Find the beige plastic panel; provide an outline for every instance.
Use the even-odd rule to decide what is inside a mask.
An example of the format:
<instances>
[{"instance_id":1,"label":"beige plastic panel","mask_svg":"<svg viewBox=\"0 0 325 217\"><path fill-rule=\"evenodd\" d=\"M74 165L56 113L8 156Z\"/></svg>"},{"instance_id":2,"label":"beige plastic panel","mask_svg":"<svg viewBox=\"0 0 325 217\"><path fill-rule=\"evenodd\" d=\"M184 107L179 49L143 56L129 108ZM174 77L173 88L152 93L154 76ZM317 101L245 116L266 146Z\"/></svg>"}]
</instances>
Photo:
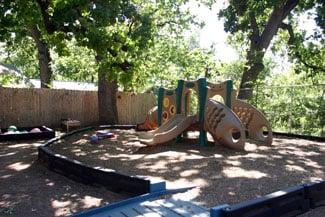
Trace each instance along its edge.
<instances>
[{"instance_id":1,"label":"beige plastic panel","mask_svg":"<svg viewBox=\"0 0 325 217\"><path fill-rule=\"evenodd\" d=\"M137 124L136 129L142 131L146 131L153 130L158 128L158 119L157 121L158 115L158 107L156 106L149 110L149 111L144 122L140 124Z\"/></svg>"},{"instance_id":2,"label":"beige plastic panel","mask_svg":"<svg viewBox=\"0 0 325 217\"><path fill-rule=\"evenodd\" d=\"M176 95L175 90L166 90L163 98L162 107L162 124L167 122L170 119L176 114ZM166 91L173 91L173 95L166 95Z\"/></svg>"},{"instance_id":3,"label":"beige plastic panel","mask_svg":"<svg viewBox=\"0 0 325 217\"><path fill-rule=\"evenodd\" d=\"M225 82L219 83L217 84L208 82L208 92L207 99L214 98L214 96L219 95L223 98L223 101L225 101L227 96L227 83ZM232 100L236 99L235 98L235 96L232 92Z\"/></svg>"},{"instance_id":4,"label":"beige plastic panel","mask_svg":"<svg viewBox=\"0 0 325 217\"><path fill-rule=\"evenodd\" d=\"M145 144L150 145L155 145L167 142L175 138L179 135L189 127L195 122L196 122L197 118L196 116L187 116L180 114L176 114L178 115L175 115L165 123L155 130L146 133L142 135L140 135L140 141Z\"/></svg>"},{"instance_id":5,"label":"beige plastic panel","mask_svg":"<svg viewBox=\"0 0 325 217\"><path fill-rule=\"evenodd\" d=\"M217 84L208 82L208 88L207 99L212 98L217 95L220 95L224 100L226 99L227 91L226 86L226 82L219 83Z\"/></svg>"},{"instance_id":6,"label":"beige plastic panel","mask_svg":"<svg viewBox=\"0 0 325 217\"><path fill-rule=\"evenodd\" d=\"M190 108L190 99L193 97L198 97L198 81L196 80L192 80L194 81L185 81L184 84L182 94L182 108L181 113L183 114L187 113L185 112L186 110L188 115ZM195 85L191 88L186 87L186 86L187 83L192 83ZM199 99L198 100L199 102Z\"/></svg>"},{"instance_id":7,"label":"beige plastic panel","mask_svg":"<svg viewBox=\"0 0 325 217\"><path fill-rule=\"evenodd\" d=\"M271 127L269 123L262 113L259 111L253 106L243 101L237 99L232 102L232 106L233 110L237 115L245 127L245 128L248 132L250 138L263 143L267 145L271 145L272 143L273 138L272 131ZM268 133L266 134L262 133L264 129Z\"/></svg>"},{"instance_id":8,"label":"beige plastic panel","mask_svg":"<svg viewBox=\"0 0 325 217\"><path fill-rule=\"evenodd\" d=\"M244 150L245 146L245 134L244 127L239 119L233 112L233 111L221 103L210 99L206 102L205 119L205 126L206 130L210 133L216 142L231 148L240 150ZM233 133L236 133L237 135L233 137ZM239 138L233 138L238 137Z\"/></svg>"}]
</instances>

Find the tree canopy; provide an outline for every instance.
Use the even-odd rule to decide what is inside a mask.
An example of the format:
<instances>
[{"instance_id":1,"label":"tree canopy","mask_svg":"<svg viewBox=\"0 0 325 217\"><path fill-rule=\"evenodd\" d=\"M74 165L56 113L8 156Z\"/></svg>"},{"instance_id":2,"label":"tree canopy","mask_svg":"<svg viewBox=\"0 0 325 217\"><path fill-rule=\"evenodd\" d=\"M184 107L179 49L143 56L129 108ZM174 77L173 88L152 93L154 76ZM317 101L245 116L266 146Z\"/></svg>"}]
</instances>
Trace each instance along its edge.
<instances>
[{"instance_id":1,"label":"tree canopy","mask_svg":"<svg viewBox=\"0 0 325 217\"><path fill-rule=\"evenodd\" d=\"M219 16L225 19L224 26L225 31L234 35L238 34L242 42L247 44L246 57L246 62L240 85L241 90L239 94L239 98L250 98L252 94L250 90L253 86L264 66L263 61L264 56L271 43L273 38L278 34L280 30L285 30L289 36L286 43L289 50L289 55L292 59L297 59L300 65L321 73L324 69L323 65L319 66L315 65L313 61L322 57L323 53L318 46L315 50L315 46L310 43L306 46L304 43L306 40L304 33L298 33L295 30L297 26L297 20L299 16L309 10L314 9L316 13L315 17L316 23L321 27L324 34L324 24L321 22L324 21L324 1L319 1L307 0L303 1L293 0L280 0L274 1L270 0L256 1L250 1L230 0L228 7L220 11ZM323 45L324 40L322 34L316 33L312 38L320 40Z\"/></svg>"},{"instance_id":2,"label":"tree canopy","mask_svg":"<svg viewBox=\"0 0 325 217\"><path fill-rule=\"evenodd\" d=\"M159 85L174 87L177 79L194 79L205 76L214 81L230 78L235 80L235 85L240 87L239 97L252 100L256 85L260 87L278 80L272 73L275 65L275 60L265 55L268 51L278 56L287 57L293 67L287 71L292 75L294 71L300 79L316 85L324 83L324 27L325 16L323 1L317 0L278 0L248 1L229 0L224 8L219 11L219 16L224 22L224 30L229 33L229 43L237 49L240 59L232 62L221 62L216 59L214 48L201 49L197 32L189 32L193 26L203 27L203 23L189 12L188 0L149 1L141 0L116 0L102 1L80 0L50 0L16 1L2 0L0 4L0 40L3 52L0 62L19 68L24 78L41 78L42 87L50 88L52 79L94 82L98 83L98 96L100 120L104 124L117 122L116 99L115 95L118 90L131 91L148 91ZM300 17L307 17L314 20L318 27L312 35L302 30L299 23ZM201 0L199 3L210 6L214 4L214 0ZM0 79L0 83L9 83L11 78L7 76ZM289 77L281 76L283 83Z\"/></svg>"}]
</instances>

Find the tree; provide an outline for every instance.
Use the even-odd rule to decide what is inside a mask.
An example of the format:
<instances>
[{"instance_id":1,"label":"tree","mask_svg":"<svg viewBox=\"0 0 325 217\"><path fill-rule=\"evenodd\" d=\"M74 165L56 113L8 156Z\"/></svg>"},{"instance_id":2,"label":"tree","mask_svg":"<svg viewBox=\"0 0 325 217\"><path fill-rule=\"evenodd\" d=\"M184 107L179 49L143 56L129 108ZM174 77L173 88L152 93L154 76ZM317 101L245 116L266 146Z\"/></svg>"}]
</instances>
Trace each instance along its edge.
<instances>
[{"instance_id":1,"label":"tree","mask_svg":"<svg viewBox=\"0 0 325 217\"><path fill-rule=\"evenodd\" d=\"M294 58L306 63L305 66L310 67L315 67L304 59L305 55L302 54L302 49L297 49L302 47L305 39L301 40L295 39L294 34L294 29L296 25L295 18L304 12L312 8L316 8L317 14L316 19L318 24L324 29L324 9L324 1L316 0L317 1L307 0L302 1L294 0L276 0L278 1L268 0L258 1L248 0L244 1L240 0L231 0L228 7L219 12L219 16L225 19L224 27L226 31L232 34L241 34L241 38L248 43L248 47L246 54L246 62L242 76L240 87L240 91L238 97L246 100L252 96L252 88L260 72L264 69L263 59L266 52L270 45L272 40L278 33L280 29L285 29L292 39L287 42L288 48L292 50L291 55Z\"/></svg>"},{"instance_id":2,"label":"tree","mask_svg":"<svg viewBox=\"0 0 325 217\"><path fill-rule=\"evenodd\" d=\"M168 35L159 36L159 40L144 53L138 61L141 61L139 70L146 73L138 73L133 82L132 88L139 90L144 90L149 89L154 86L161 86L174 88L178 79L182 79L193 80L205 76L209 77L216 74L217 68L217 64L212 50L204 50L195 45L196 41L193 42L193 37L189 40L183 37L175 37Z\"/></svg>"},{"instance_id":3,"label":"tree","mask_svg":"<svg viewBox=\"0 0 325 217\"><path fill-rule=\"evenodd\" d=\"M181 35L186 28L192 23L196 23L193 16L186 10L181 7L188 1L184 0L175 0L152 2L137 0L132 1L126 0L97 1L85 0L70 1L52 0L36 0L26 3L23 1L18 1L12 4L7 0L5 7L2 7L4 14L8 13L15 16L8 20L16 25L11 25L7 23L8 19L4 15L2 21L7 24L4 32L10 33L9 29L13 26L16 28L10 32L19 32L26 33L25 29L21 28L27 24L31 24L30 35L39 40L35 40L36 44L41 48L42 42L50 43L51 47L55 48L60 56L66 49L66 40L76 40L78 46L83 46L88 48L94 56L97 63L99 115L100 122L113 124L117 122L116 95L119 83L125 86L136 77L140 78L143 71L139 70L142 63L139 58L155 41L162 32L167 32L172 35ZM51 58L38 58L49 65ZM39 48L39 53L48 57L50 52L42 52ZM18 16L19 13L25 16L21 21L22 16ZM11 35L7 34L7 40ZM28 10L31 6L33 10ZM39 19L34 21L35 17ZM11 13L12 9L15 13Z\"/></svg>"},{"instance_id":4,"label":"tree","mask_svg":"<svg viewBox=\"0 0 325 217\"><path fill-rule=\"evenodd\" d=\"M103 1L63 1L37 0L42 16L44 27L53 40L57 42L63 39L70 39L75 38L79 45L87 47L95 53L95 58L98 65L98 90L99 116L100 122L113 124L117 122L116 95L118 87L118 83L126 83L132 80L137 67L137 59L141 53L145 51L154 41L159 29L176 27L179 25L184 25L191 17L187 11L182 12L181 6L187 2L185 0L156 2L119 0Z\"/></svg>"},{"instance_id":5,"label":"tree","mask_svg":"<svg viewBox=\"0 0 325 217\"><path fill-rule=\"evenodd\" d=\"M38 52L39 70L39 75L41 83L41 88L49 88L50 86L52 74L51 65L51 58L48 43L42 29L43 25L42 23L42 19L40 19L40 12L35 1L25 1L21 0L13 1L6 0L0 2L0 41L7 43L7 46L12 46L16 44L22 45L27 36L33 38L36 47Z\"/></svg>"},{"instance_id":6,"label":"tree","mask_svg":"<svg viewBox=\"0 0 325 217\"><path fill-rule=\"evenodd\" d=\"M56 80L65 80L83 82L87 82L96 83L98 82L97 73L97 67L94 56L94 52L82 46L78 46L75 40L66 41L65 55L60 55L56 52L52 52L52 60L53 78Z\"/></svg>"},{"instance_id":7,"label":"tree","mask_svg":"<svg viewBox=\"0 0 325 217\"><path fill-rule=\"evenodd\" d=\"M47 33L52 36L54 41L58 41L64 39L76 39L79 45L86 47L95 52L95 58L98 65L98 89L99 119L101 123L108 123L113 124L117 122L116 94L118 85L119 74L124 73L129 73L132 65L131 59L136 55L137 51L146 46L146 42L150 39L151 29L151 23L147 14L140 14L137 7L129 1L120 1L116 0L108 1L44 1L38 0L37 3L40 9Z\"/></svg>"}]
</instances>

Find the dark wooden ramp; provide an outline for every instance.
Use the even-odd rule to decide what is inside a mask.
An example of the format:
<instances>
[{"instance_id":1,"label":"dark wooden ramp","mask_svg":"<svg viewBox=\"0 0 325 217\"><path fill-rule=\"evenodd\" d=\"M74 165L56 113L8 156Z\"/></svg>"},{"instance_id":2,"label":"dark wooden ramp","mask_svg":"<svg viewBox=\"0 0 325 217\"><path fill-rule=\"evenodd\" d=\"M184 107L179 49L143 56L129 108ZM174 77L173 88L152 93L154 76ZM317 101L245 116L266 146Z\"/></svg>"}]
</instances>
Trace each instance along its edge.
<instances>
[{"instance_id":1,"label":"dark wooden ramp","mask_svg":"<svg viewBox=\"0 0 325 217\"><path fill-rule=\"evenodd\" d=\"M155 217L209 217L210 213L208 209L199 206L187 201L176 200L172 199L158 199L158 200L139 202L126 205L127 206L118 207L114 209L107 210L103 209L102 211L98 210L98 212L89 216L96 217Z\"/></svg>"}]
</instances>

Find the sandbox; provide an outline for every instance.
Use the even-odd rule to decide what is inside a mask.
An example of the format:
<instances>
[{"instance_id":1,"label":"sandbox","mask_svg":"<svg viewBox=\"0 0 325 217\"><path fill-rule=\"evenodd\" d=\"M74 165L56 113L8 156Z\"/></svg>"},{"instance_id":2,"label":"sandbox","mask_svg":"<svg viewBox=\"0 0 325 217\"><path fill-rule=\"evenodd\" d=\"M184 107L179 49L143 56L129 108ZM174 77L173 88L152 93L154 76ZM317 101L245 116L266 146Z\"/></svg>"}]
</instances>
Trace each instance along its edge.
<instances>
[{"instance_id":1,"label":"sandbox","mask_svg":"<svg viewBox=\"0 0 325 217\"><path fill-rule=\"evenodd\" d=\"M102 140L97 144L91 144L89 138L95 131L91 129L70 136L49 144L48 149L56 153L81 162L92 167L100 167L112 169L122 174L127 174L133 176L142 176L167 180L167 185L175 188L195 185L199 187L182 194L183 199L193 200L207 207L225 203L231 204L250 199L291 186L303 183L325 178L324 170L325 166L325 143L286 137L275 137L272 146L262 146L249 143L251 149L247 152L230 149L210 143L206 146L199 146L196 139L185 139L179 142L172 141L158 146L148 147L138 141L138 137L141 133L131 129L110 129L117 137Z\"/></svg>"}]
</instances>

